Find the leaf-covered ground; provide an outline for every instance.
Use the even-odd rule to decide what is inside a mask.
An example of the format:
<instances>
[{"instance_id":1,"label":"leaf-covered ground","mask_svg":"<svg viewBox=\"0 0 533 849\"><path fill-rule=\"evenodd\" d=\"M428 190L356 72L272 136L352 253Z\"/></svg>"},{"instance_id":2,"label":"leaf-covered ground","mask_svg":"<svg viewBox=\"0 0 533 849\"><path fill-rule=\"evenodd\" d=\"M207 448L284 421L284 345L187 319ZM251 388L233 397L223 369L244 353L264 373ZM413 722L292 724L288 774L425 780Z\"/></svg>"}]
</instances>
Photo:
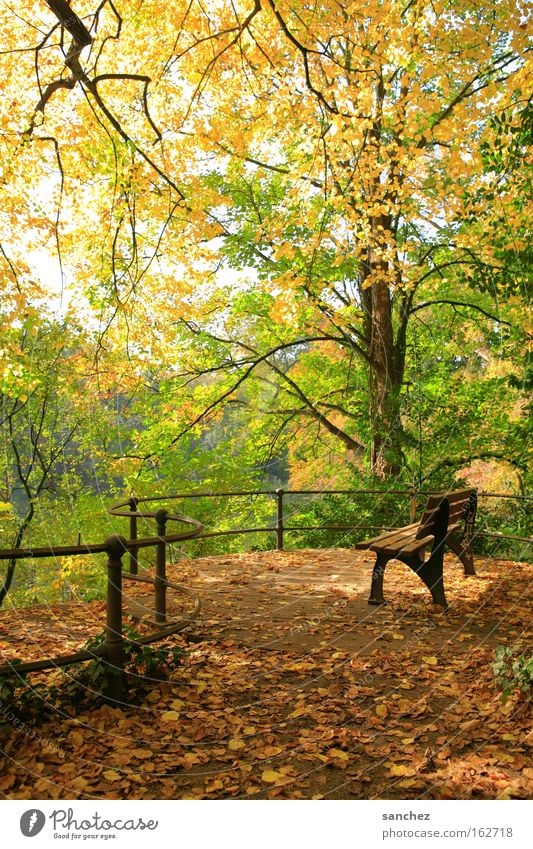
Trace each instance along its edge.
<instances>
[{"instance_id":1,"label":"leaf-covered ground","mask_svg":"<svg viewBox=\"0 0 533 849\"><path fill-rule=\"evenodd\" d=\"M530 565L477 559L478 577L465 579L453 556L446 559L446 582L450 612L434 607L426 590L406 566L391 562L384 581L389 604L381 609L366 605L373 556L346 550L266 552L182 561L169 569L169 577L197 589L204 603L201 615L185 636L171 638L187 650L184 662L167 681L154 680L139 703L116 707L89 700L76 707L60 701L37 719L12 718L12 706L0 705L3 756L0 774L0 791L6 798L126 798L130 799L229 798L530 798L533 788L531 715L526 702L513 696L503 705L492 674L495 645L514 645L530 651ZM4 611L0 616L1 661L16 656L26 660L75 650L104 626L104 604L96 602ZM30 678L59 685L70 674L69 670ZM128 583L128 594L146 595L146 587Z\"/></svg>"}]
</instances>

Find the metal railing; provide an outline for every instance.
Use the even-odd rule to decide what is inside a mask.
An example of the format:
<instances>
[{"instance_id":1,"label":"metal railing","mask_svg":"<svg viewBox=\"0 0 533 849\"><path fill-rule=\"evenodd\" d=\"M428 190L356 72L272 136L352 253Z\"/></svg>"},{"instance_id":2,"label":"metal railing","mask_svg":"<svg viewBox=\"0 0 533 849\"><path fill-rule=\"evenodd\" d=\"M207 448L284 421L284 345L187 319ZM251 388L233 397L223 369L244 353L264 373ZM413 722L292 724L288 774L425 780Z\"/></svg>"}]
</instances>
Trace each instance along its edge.
<instances>
[{"instance_id":1,"label":"metal railing","mask_svg":"<svg viewBox=\"0 0 533 849\"><path fill-rule=\"evenodd\" d=\"M109 511L113 515L130 515L130 538L135 540L137 533L137 508L139 504L149 502L194 499L238 498L264 496L271 497L275 503L275 520L266 526L202 532L194 539L199 540L227 536L254 534L274 534L276 538L276 550L284 550L285 534L312 531L351 532L356 531L390 530L398 525L338 523L315 525L295 525L287 524L286 499L294 496L355 495L393 495L406 496L410 523L416 522L417 509L420 505L420 498L438 494L443 491L432 490L398 489L381 490L375 489L362 490L344 489L332 490L318 489L286 490L279 488L273 490L253 490L215 492L179 493L162 496L138 498L134 496ZM476 535L533 544L533 538L484 531L477 529ZM478 498L513 499L526 502L533 501L533 496L521 496L505 493L478 492ZM136 556L130 556L130 571L136 575L138 568L138 562ZM115 511L129 506L129 513Z\"/></svg>"}]
</instances>

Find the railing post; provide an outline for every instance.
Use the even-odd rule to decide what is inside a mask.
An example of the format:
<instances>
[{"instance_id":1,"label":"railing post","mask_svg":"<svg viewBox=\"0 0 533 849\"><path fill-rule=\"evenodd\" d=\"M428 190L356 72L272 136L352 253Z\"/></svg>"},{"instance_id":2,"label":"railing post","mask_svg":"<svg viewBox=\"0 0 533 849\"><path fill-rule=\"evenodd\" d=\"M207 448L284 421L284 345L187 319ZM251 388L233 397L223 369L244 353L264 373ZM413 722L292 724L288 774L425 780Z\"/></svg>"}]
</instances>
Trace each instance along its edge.
<instances>
[{"instance_id":1,"label":"railing post","mask_svg":"<svg viewBox=\"0 0 533 849\"><path fill-rule=\"evenodd\" d=\"M138 503L136 498L132 495L129 501L130 510L133 515L130 516L130 540L137 540L137 517L135 514L137 510ZM130 574L138 574L138 549L133 547L130 551L129 560L129 570Z\"/></svg>"},{"instance_id":2,"label":"railing post","mask_svg":"<svg viewBox=\"0 0 533 849\"><path fill-rule=\"evenodd\" d=\"M409 491L410 501L410 507L409 522L412 524L416 522L417 498L417 492L415 487L411 487Z\"/></svg>"},{"instance_id":3,"label":"railing post","mask_svg":"<svg viewBox=\"0 0 533 849\"><path fill-rule=\"evenodd\" d=\"M106 540L108 556L107 567L108 576L107 585L107 613L105 645L107 662L109 666L105 695L115 701L122 701L124 693L124 650L122 628L122 558L127 546L127 542L123 536L113 535Z\"/></svg>"},{"instance_id":4,"label":"railing post","mask_svg":"<svg viewBox=\"0 0 533 849\"><path fill-rule=\"evenodd\" d=\"M283 497L284 493L283 489L279 488L276 490L277 508L276 530L277 542L277 550L283 550L284 545L284 541L283 537L284 529L283 502Z\"/></svg>"},{"instance_id":5,"label":"railing post","mask_svg":"<svg viewBox=\"0 0 533 849\"><path fill-rule=\"evenodd\" d=\"M156 572L154 580L155 608L155 619L156 623L164 623L166 620L166 544L164 539L166 531L166 525L168 513L167 509L160 509L155 513L155 517L157 524L157 534L160 538L156 551Z\"/></svg>"}]
</instances>

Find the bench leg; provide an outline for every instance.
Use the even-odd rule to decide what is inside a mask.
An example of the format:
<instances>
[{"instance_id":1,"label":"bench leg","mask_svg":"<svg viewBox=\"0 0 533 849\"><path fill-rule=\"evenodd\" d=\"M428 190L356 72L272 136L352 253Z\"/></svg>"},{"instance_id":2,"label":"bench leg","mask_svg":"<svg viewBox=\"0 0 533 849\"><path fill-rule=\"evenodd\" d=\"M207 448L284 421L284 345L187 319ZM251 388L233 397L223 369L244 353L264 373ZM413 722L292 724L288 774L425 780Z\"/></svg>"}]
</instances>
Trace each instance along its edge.
<instances>
[{"instance_id":1,"label":"bench leg","mask_svg":"<svg viewBox=\"0 0 533 849\"><path fill-rule=\"evenodd\" d=\"M375 563L372 575L370 595L368 599L368 603L374 605L381 605L386 603L383 594L383 578L387 562L390 558L381 554L377 554Z\"/></svg>"},{"instance_id":2,"label":"bench leg","mask_svg":"<svg viewBox=\"0 0 533 849\"><path fill-rule=\"evenodd\" d=\"M436 556L432 556L424 563L416 568L412 567L431 593L434 604L440 604L444 609L448 609L448 605L445 597L443 577L443 561L442 552L439 552Z\"/></svg>"},{"instance_id":3,"label":"bench leg","mask_svg":"<svg viewBox=\"0 0 533 849\"><path fill-rule=\"evenodd\" d=\"M449 535L446 541L447 546L454 552L463 564L465 575L476 575L474 564L473 556L469 540L465 539L461 540L461 538L455 535Z\"/></svg>"}]
</instances>

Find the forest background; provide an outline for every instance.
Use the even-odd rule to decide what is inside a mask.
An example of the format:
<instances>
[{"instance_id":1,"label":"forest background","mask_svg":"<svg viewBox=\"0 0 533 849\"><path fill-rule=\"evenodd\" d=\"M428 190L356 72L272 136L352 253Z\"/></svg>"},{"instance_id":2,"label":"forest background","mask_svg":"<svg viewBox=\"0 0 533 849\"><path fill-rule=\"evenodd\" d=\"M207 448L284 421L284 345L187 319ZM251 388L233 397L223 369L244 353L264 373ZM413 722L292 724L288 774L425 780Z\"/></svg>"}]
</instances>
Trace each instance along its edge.
<instances>
[{"instance_id":1,"label":"forest background","mask_svg":"<svg viewBox=\"0 0 533 849\"><path fill-rule=\"evenodd\" d=\"M112 529L106 508L120 497L244 489L379 489L383 495L307 497L292 502L293 520L303 524L396 522L404 499L395 489L441 489L467 482L492 491L523 494L531 490L529 455L531 368L528 330L531 194L531 83L527 5L521 1L423 0L353 2L282 0L176 1L23 0L1 8L0 202L1 392L0 525L2 547L103 540ZM53 565L29 561L5 566L0 601L9 589L20 603L97 596L105 576L96 560L64 558ZM180 506L213 529L266 524L276 517L272 496L240 500L201 499ZM483 507L481 527L526 536L526 511L501 499ZM271 536L194 543L189 554L271 546ZM354 537L301 532L294 545L350 544Z\"/></svg>"}]
</instances>

